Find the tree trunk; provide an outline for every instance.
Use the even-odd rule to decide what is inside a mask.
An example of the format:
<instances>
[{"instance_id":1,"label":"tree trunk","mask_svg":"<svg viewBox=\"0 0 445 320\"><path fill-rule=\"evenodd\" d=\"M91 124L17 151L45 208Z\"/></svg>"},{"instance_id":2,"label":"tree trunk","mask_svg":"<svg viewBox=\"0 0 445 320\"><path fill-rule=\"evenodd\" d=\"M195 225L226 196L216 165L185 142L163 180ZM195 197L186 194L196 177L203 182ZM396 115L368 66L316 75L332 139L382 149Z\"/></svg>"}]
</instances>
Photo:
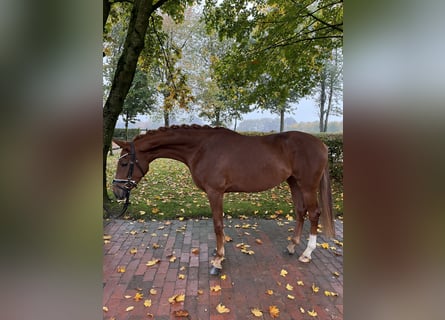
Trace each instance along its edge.
<instances>
[{"instance_id":1,"label":"tree trunk","mask_svg":"<svg viewBox=\"0 0 445 320\"><path fill-rule=\"evenodd\" d=\"M324 119L326 112L325 108L326 96L326 72L324 68L321 75L320 84L320 115L319 128L320 132L325 132L324 129Z\"/></svg>"},{"instance_id":2,"label":"tree trunk","mask_svg":"<svg viewBox=\"0 0 445 320\"><path fill-rule=\"evenodd\" d=\"M334 89L334 82L332 78L330 77L329 85L328 98L328 104L324 122L324 131L322 132L327 132L328 120L332 106L333 93Z\"/></svg>"},{"instance_id":3,"label":"tree trunk","mask_svg":"<svg viewBox=\"0 0 445 320\"><path fill-rule=\"evenodd\" d=\"M169 119L170 115L169 110L168 112L165 108L163 112L164 120L164 125L165 127L169 127L170 123Z\"/></svg>"},{"instance_id":4,"label":"tree trunk","mask_svg":"<svg viewBox=\"0 0 445 320\"><path fill-rule=\"evenodd\" d=\"M103 30L105 30L105 25L107 21L111 7L111 2L110 4L109 0L103 0Z\"/></svg>"},{"instance_id":5,"label":"tree trunk","mask_svg":"<svg viewBox=\"0 0 445 320\"><path fill-rule=\"evenodd\" d=\"M285 111L283 106L280 110L280 132L283 132L284 130L284 121Z\"/></svg>"},{"instance_id":6,"label":"tree trunk","mask_svg":"<svg viewBox=\"0 0 445 320\"><path fill-rule=\"evenodd\" d=\"M122 54L119 59L109 94L103 110L103 198L105 202L109 200L106 187L106 167L107 155L110 148L113 132L119 115L122 111L124 100L130 88L135 72L138 59L141 52L144 46L144 40L149 21L149 18L155 8L152 6L152 0L135 0L133 6L127 34ZM166 2L159 0L157 4Z\"/></svg>"}]
</instances>

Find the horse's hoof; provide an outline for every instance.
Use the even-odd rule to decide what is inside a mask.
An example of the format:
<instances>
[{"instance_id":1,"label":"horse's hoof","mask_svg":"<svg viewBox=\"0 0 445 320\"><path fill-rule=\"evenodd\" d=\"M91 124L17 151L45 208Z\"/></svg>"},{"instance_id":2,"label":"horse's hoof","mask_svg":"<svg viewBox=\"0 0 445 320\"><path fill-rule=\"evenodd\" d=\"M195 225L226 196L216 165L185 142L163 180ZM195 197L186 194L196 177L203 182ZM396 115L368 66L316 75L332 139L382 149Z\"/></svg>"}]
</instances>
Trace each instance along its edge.
<instances>
[{"instance_id":1,"label":"horse's hoof","mask_svg":"<svg viewBox=\"0 0 445 320\"><path fill-rule=\"evenodd\" d=\"M217 249L214 249L212 253L212 257L213 255L215 257L217 254Z\"/></svg>"},{"instance_id":2,"label":"horse's hoof","mask_svg":"<svg viewBox=\"0 0 445 320\"><path fill-rule=\"evenodd\" d=\"M217 268L213 266L212 267L210 271L210 275L219 276L221 273L221 269L219 268Z\"/></svg>"},{"instance_id":3,"label":"horse's hoof","mask_svg":"<svg viewBox=\"0 0 445 320\"><path fill-rule=\"evenodd\" d=\"M288 246L285 250L286 251L283 251L289 255L294 255L295 251L294 246Z\"/></svg>"},{"instance_id":4,"label":"horse's hoof","mask_svg":"<svg viewBox=\"0 0 445 320\"><path fill-rule=\"evenodd\" d=\"M298 260L301 262L305 263L309 263L311 260L312 259L308 257L301 255L303 256L300 256Z\"/></svg>"}]
</instances>

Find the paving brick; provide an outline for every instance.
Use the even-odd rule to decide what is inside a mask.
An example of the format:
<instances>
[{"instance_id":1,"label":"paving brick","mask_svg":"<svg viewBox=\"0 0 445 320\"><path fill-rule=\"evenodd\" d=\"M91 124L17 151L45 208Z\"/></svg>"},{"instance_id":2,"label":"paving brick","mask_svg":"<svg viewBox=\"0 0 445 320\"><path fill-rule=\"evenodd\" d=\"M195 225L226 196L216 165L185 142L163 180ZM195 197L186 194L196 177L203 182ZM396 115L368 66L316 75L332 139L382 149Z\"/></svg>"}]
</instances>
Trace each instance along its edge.
<instances>
[{"instance_id":1,"label":"paving brick","mask_svg":"<svg viewBox=\"0 0 445 320\"><path fill-rule=\"evenodd\" d=\"M190 315L190 319L207 320L256 319L250 312L251 308L258 307L265 313L264 318L269 320L268 307L275 304L280 310L280 319L314 319L300 312L300 306L307 311L314 309L318 314L317 319L326 320L343 319L343 248L320 235L317 239L318 244L326 242L337 250L318 248L312 253L313 261L307 265L298 261L298 257L304 250L307 243L309 223L305 223L301 244L296 249L296 254L291 256L283 252L287 245L287 239L295 226L294 222L268 220L225 220L225 232L234 240L225 244L226 252L226 259L223 263L223 274L225 279L209 275L209 267L216 242L211 218L202 220L146 222L111 220L104 222L104 234L111 235L110 243L104 244L103 275L104 282L103 293L103 305L108 307L109 311L104 313L104 319L134 320L150 318L146 314L153 314L155 319L174 319L173 310L186 309ZM185 301L172 304L168 302L168 298L179 293L185 293ZM343 222L336 221L336 239L343 242ZM240 243L248 244L255 253L251 255L243 253L236 245ZM220 314L215 310L219 302L231 309L230 313ZM133 296L138 292L144 293L142 301L126 300L125 295ZM325 297L324 290L339 293L338 297ZM161 262L149 268L145 264L155 258ZM145 299L151 299L153 306L146 308L143 304ZM210 287L219 284L222 291L212 292ZM117 266L127 267L123 274L117 272ZM318 293L314 293L311 287L313 283L320 288ZM149 293L150 288L155 288L159 291L154 296ZM279 274L283 268L289 273L284 277ZM130 254L130 248L138 248L137 254ZM176 261L169 262L171 253L177 257ZM286 283L294 287L291 291L286 289ZM184 274L186 279L179 279L177 274ZM303 281L305 286L298 286L296 281ZM268 289L274 290L272 295L265 294ZM129 306L135 306L132 311L124 311ZM199 249L199 253L191 253L194 248ZM288 299L287 294L294 296L294 300ZM332 272L338 272L340 276L334 276ZM154 244L160 245L158 249L153 248Z\"/></svg>"}]
</instances>

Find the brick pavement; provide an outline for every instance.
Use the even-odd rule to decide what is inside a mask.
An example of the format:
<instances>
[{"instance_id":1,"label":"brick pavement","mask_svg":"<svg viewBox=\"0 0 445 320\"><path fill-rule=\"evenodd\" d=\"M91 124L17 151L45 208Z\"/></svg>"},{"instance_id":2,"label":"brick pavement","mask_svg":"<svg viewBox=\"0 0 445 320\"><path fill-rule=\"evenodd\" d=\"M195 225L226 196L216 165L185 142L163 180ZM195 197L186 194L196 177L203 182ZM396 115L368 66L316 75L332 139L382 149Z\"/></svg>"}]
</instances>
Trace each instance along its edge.
<instances>
[{"instance_id":1,"label":"brick pavement","mask_svg":"<svg viewBox=\"0 0 445 320\"><path fill-rule=\"evenodd\" d=\"M103 319L127 320L150 319L181 319L173 314L177 310L186 310L190 316L182 319L205 320L253 319L273 319L269 313L269 306L275 305L280 311L278 319L343 319L343 246L343 221L336 221L336 240L342 242L326 241L321 235L317 239L317 248L312 255L313 261L306 265L298 261L298 257L306 246L309 222L305 223L302 241L294 256L283 253L295 222L252 219L225 219L225 234L233 239L226 243L226 259L223 263L223 278L209 275L209 264L215 244L212 219L197 220L153 221L149 222L116 220L104 220L104 243L103 278ZM184 301L169 303L169 297L185 294ZM220 314L216 309L218 303L226 306L231 312ZM255 317L251 312L252 307L263 311L263 316ZM242 253L242 244L249 245L245 250L253 250L253 254ZM339 296L326 296L324 291L335 292ZM160 261L152 266L145 265L156 258ZM310 316L308 311L316 311L317 317ZM288 271L286 276L279 275L282 269ZM325 249L320 245L326 242L330 246ZM319 292L314 292L312 285L319 288ZM138 302L137 293L143 295ZM273 291L272 295L267 294L268 289ZM218 285L220 290L211 290ZM150 293L151 288L157 291Z\"/></svg>"}]
</instances>

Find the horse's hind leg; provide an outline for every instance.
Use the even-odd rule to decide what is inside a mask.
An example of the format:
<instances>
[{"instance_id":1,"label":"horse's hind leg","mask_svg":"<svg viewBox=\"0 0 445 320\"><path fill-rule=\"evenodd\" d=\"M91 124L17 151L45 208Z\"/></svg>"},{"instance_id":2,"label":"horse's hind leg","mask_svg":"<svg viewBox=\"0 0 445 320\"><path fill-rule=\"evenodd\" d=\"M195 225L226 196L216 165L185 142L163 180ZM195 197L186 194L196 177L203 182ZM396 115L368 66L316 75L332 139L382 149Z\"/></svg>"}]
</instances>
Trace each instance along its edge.
<instances>
[{"instance_id":1,"label":"horse's hind leg","mask_svg":"<svg viewBox=\"0 0 445 320\"><path fill-rule=\"evenodd\" d=\"M215 259L211 262L212 266L210 273L212 275L219 275L223 266L221 264L224 259L225 252L224 249L224 242L223 219L223 193L217 192L207 192L207 193L211 208L213 218L214 230L216 237L216 242L217 246L216 251L216 255Z\"/></svg>"},{"instance_id":2,"label":"horse's hind leg","mask_svg":"<svg viewBox=\"0 0 445 320\"><path fill-rule=\"evenodd\" d=\"M318 222L320 214L320 210L318 206L317 199L317 195L316 190L312 192L304 192L303 194L304 202L307 208L311 225L310 230L309 240L306 248L302 255L299 257L299 261L304 262L310 262L311 258L311 254L316 247L317 232Z\"/></svg>"},{"instance_id":3,"label":"horse's hind leg","mask_svg":"<svg viewBox=\"0 0 445 320\"><path fill-rule=\"evenodd\" d=\"M296 221L296 226L294 230L294 234L290 242L287 247L288 254L295 254L295 246L299 244L302 232L304 221L304 217L306 213L306 210L304 205L303 196L295 178L291 176L287 181L290 187L295 211L297 220Z\"/></svg>"}]
</instances>

